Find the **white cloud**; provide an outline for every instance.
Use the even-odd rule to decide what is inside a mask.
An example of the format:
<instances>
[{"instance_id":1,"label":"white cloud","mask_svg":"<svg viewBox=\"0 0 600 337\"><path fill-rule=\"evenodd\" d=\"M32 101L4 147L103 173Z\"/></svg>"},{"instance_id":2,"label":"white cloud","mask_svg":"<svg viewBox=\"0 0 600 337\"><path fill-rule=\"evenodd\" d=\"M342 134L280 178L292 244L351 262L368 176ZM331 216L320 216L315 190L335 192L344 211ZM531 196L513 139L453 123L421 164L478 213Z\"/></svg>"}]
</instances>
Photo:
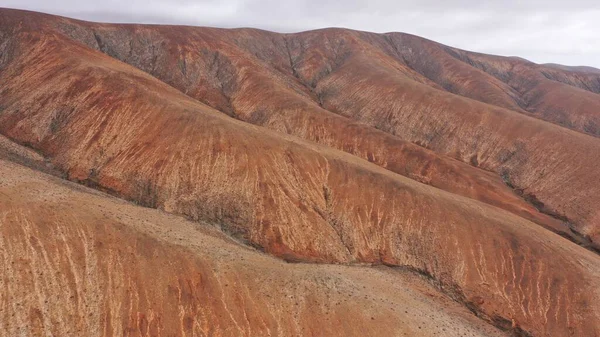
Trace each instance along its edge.
<instances>
[{"instance_id":1,"label":"white cloud","mask_svg":"<svg viewBox=\"0 0 600 337\"><path fill-rule=\"evenodd\" d=\"M89 20L115 22L165 23L226 27L254 27L278 31L289 32L335 26L378 32L399 31L422 36L449 45L473 51L523 57L539 63L549 62L600 67L600 39L596 36L600 29L600 2L585 0L560 1L554 0L531 0L527 1L509 0L482 1L470 0L450 0L442 2L437 0L376 0L364 1L350 0L342 2L330 0L206 0L200 1L180 0L0 0L0 6L36 10Z\"/></svg>"}]
</instances>

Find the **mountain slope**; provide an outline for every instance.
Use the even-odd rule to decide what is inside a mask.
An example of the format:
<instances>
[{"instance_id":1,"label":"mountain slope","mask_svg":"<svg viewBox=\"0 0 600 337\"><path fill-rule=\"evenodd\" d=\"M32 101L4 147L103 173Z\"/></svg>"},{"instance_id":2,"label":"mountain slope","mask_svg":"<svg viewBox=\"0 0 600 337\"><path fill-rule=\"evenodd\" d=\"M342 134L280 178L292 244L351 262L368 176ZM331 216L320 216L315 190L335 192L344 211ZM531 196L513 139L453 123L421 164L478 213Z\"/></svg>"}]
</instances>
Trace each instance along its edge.
<instances>
[{"instance_id":1,"label":"mountain slope","mask_svg":"<svg viewBox=\"0 0 600 337\"><path fill-rule=\"evenodd\" d=\"M11 140L36 150L43 156L33 166L48 162L67 178L144 205L213 224L232 237L282 259L307 262L383 264L424 274L446 294L495 326L522 335L597 335L600 331L597 285L600 278L600 256L521 217L546 219L531 208L504 210L477 200L489 194L483 189L470 195L449 182L448 192L406 178L430 162L439 185L447 177L460 176L498 186L500 177L479 168L492 169L518 187L527 186L523 194L547 212L576 219L577 230L597 240L597 170L593 159L598 152L597 139L507 110L448 93L406 66L393 73L391 57L372 64L361 49L341 58L343 63L324 65L336 55L318 55L318 42L310 50L312 63L295 67L297 76L289 77L271 64L260 74L254 64L234 68L241 88L230 99L231 109L221 112L201 102L223 94L227 103L227 84L213 91L207 83L215 78L224 84L233 72L215 70L214 75L187 87L170 82L161 71L175 65L151 60L149 74L126 63L142 62L146 54L132 50L125 64L108 43L98 32L74 29L70 20L3 10L0 103L0 132ZM324 142L290 122L290 129L279 132L231 118L227 114L239 117L254 111L253 104L271 105L257 121L272 120L261 124L279 131L278 122L295 121L287 115L277 115L277 107L298 104L298 119L305 111L316 128L319 114L329 114L337 123L320 125L332 138ZM358 136L349 135L349 144L369 133L376 144L394 144L378 163L363 145L347 151L342 145L345 129L329 131L339 122L355 129ZM394 165L384 163L399 143L412 150ZM507 200L507 205L524 203L503 186L495 202ZM407 143L413 141L462 160L463 163ZM177 46L163 41L157 49L163 52ZM97 25L126 35L121 26ZM314 38L320 39L339 32L334 29ZM176 28L141 27L151 32ZM421 155L430 158L410 168ZM260 64L265 57L258 54L253 62ZM317 69L332 67L325 76ZM570 239L586 241L586 237L575 235ZM216 63L225 62L218 56L212 56ZM88 46L94 43L103 53ZM547 144L548 138L562 141ZM329 41L345 41L342 36Z\"/></svg>"},{"instance_id":2,"label":"mountain slope","mask_svg":"<svg viewBox=\"0 0 600 337\"><path fill-rule=\"evenodd\" d=\"M524 74L507 72L517 60L473 54L462 56L455 50L448 56L435 44L402 35L383 35L332 29L283 36L255 30L223 30L207 28L92 24L42 16L32 20L26 17L23 26L63 34L141 69L195 98L239 119L331 146L369 160L395 172L449 191L501 207L568 236L587 237L597 246L600 239L599 187L600 173L595 164L600 140L573 132L523 116L524 111L501 109L443 91L441 87L463 88L460 92L476 97L504 97L505 105L509 106L508 97L518 95L518 91L496 79L512 78L519 83L537 78L529 70ZM461 77L477 85L467 86L453 75L437 78L428 72L439 58L454 66L439 72L446 74L462 69ZM410 143L416 143L471 165L495 172L496 176L466 168ZM572 103L573 114L586 110L597 111L595 105L599 100L581 98L575 100L587 107L583 109ZM426 60L430 49L433 60L422 65L410 61L404 53L423 49L417 60ZM539 214L505 186L502 180L540 210L560 220L556 221ZM488 89L474 90L484 83L492 83ZM437 85L418 71L441 83ZM517 104L535 104L528 99ZM494 94L496 87L505 88Z\"/></svg>"},{"instance_id":3,"label":"mountain slope","mask_svg":"<svg viewBox=\"0 0 600 337\"><path fill-rule=\"evenodd\" d=\"M2 248L0 263L4 277L0 291L0 336L125 336L153 336L167 334L237 336L316 334L347 336L382 335L413 336L503 336L501 332L485 324L438 292L424 279L402 271L354 267L287 264L243 247L206 225L195 224L160 212L131 205L114 198L49 177L0 159L0 237Z\"/></svg>"},{"instance_id":4,"label":"mountain slope","mask_svg":"<svg viewBox=\"0 0 600 337\"><path fill-rule=\"evenodd\" d=\"M455 193L482 201L503 208L568 236L572 236L571 231L558 221L543 215L517 195L497 176L476 169L385 133L357 123L325 110L312 100L314 95L294 78L288 78L280 73L281 67L271 68L263 62L254 58L255 51L244 51L228 40L222 41L221 30L196 31L192 30L182 33L177 30L154 27L149 28L128 26L116 29L108 25L105 32L90 31L67 20L68 28L60 25L67 35L131 64L160 78L184 92L238 119L288 133L351 153L415 180ZM240 31L241 35L256 41L276 39L279 47L284 48L285 40L270 33L254 31ZM178 39L177 45L161 48L155 47L153 41L172 41ZM270 45L261 45L261 50L269 50ZM34 27L44 21L35 19Z\"/></svg>"},{"instance_id":5,"label":"mountain slope","mask_svg":"<svg viewBox=\"0 0 600 337\"><path fill-rule=\"evenodd\" d=\"M598 95L600 91L600 74L594 71L576 70L538 65L515 58L504 58L448 49L454 57L503 81L521 95L523 109L531 116L552 122L580 132L589 134L598 137L600 133L600 101Z\"/></svg>"}]
</instances>

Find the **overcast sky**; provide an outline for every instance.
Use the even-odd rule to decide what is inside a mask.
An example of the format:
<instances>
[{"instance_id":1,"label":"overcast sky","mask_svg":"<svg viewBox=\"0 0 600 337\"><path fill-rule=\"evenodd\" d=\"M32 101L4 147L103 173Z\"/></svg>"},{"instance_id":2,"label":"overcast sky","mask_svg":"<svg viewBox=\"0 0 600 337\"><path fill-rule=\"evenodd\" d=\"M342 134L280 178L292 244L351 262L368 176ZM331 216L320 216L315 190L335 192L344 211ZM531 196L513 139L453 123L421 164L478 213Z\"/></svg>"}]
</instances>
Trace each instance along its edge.
<instances>
[{"instance_id":1,"label":"overcast sky","mask_svg":"<svg viewBox=\"0 0 600 337\"><path fill-rule=\"evenodd\" d=\"M538 63L560 63L568 65L586 65L600 68L600 0L488 0L372 0L368 1L346 0L195 0L0 0L0 7L28 9L94 21L114 22L164 23L224 27L253 27L282 32L292 32L327 27L343 27L376 32L400 31L414 34L456 47L474 51L511 56L519 56Z\"/></svg>"}]
</instances>

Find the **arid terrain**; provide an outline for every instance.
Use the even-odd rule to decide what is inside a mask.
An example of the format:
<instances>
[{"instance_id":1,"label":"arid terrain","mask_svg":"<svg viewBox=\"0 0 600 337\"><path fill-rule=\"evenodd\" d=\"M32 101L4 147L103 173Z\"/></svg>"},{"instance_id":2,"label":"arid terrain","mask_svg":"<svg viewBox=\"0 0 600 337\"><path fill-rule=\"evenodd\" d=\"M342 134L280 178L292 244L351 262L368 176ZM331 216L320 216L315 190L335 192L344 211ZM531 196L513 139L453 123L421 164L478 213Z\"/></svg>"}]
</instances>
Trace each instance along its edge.
<instances>
[{"instance_id":1,"label":"arid terrain","mask_svg":"<svg viewBox=\"0 0 600 337\"><path fill-rule=\"evenodd\" d=\"M0 336L600 336L600 69L536 64L523 59L472 53L403 33L378 34L344 29L328 29L288 34L249 29L221 29L202 27L92 23L27 11L0 9L0 270Z\"/></svg>"}]
</instances>

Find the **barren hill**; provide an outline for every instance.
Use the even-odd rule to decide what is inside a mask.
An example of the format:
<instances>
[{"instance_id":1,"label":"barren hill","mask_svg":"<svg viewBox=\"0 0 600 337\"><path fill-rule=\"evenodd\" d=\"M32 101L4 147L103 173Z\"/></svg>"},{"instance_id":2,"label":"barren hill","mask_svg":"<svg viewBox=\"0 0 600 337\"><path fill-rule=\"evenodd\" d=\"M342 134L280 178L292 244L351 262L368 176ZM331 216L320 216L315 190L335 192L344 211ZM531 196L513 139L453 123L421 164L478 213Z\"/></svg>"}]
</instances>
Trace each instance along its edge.
<instances>
[{"instance_id":1,"label":"barren hill","mask_svg":"<svg viewBox=\"0 0 600 337\"><path fill-rule=\"evenodd\" d=\"M595 72L534 64L523 60L470 53L403 33L376 34L335 28L287 35L251 29L222 29L172 26L97 24L30 12L0 9L0 190L0 216L6 274L0 318L6 334L95 335L266 335L449 335L600 336L600 206L600 75ZM63 181L61 177L109 194L97 193ZM118 197L148 208L136 207Z\"/></svg>"}]
</instances>

